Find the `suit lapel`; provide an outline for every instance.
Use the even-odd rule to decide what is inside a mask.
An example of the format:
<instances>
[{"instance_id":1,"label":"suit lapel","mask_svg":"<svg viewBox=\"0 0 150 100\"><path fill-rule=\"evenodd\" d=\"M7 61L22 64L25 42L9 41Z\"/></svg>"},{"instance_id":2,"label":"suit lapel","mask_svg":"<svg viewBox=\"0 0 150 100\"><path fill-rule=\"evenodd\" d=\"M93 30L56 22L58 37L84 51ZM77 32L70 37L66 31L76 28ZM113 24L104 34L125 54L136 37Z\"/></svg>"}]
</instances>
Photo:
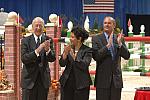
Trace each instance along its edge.
<instances>
[{"instance_id":1,"label":"suit lapel","mask_svg":"<svg viewBox=\"0 0 150 100\"><path fill-rule=\"evenodd\" d=\"M103 32L102 37L102 41L104 45L108 45L106 44L108 43L104 34Z\"/></svg>"},{"instance_id":2,"label":"suit lapel","mask_svg":"<svg viewBox=\"0 0 150 100\"><path fill-rule=\"evenodd\" d=\"M81 59L82 55L82 51L84 47L83 43L81 47L80 46L78 53L77 51L76 60L77 60Z\"/></svg>"},{"instance_id":3,"label":"suit lapel","mask_svg":"<svg viewBox=\"0 0 150 100\"><path fill-rule=\"evenodd\" d=\"M41 43L43 43L46 39L45 35L42 35L41 39ZM44 56L45 50L43 48L42 51L40 53L43 58Z\"/></svg>"},{"instance_id":4,"label":"suit lapel","mask_svg":"<svg viewBox=\"0 0 150 100\"><path fill-rule=\"evenodd\" d=\"M45 41L46 40L46 36L43 34L41 38L41 43Z\"/></svg>"},{"instance_id":5,"label":"suit lapel","mask_svg":"<svg viewBox=\"0 0 150 100\"><path fill-rule=\"evenodd\" d=\"M35 50L36 48L36 43L33 33L30 37L30 41L29 39L30 44L29 44L31 48L31 50Z\"/></svg>"},{"instance_id":6,"label":"suit lapel","mask_svg":"<svg viewBox=\"0 0 150 100\"><path fill-rule=\"evenodd\" d=\"M102 47L106 45L107 43L107 42L106 38L104 34L100 34L99 36L98 34L98 41L101 45Z\"/></svg>"},{"instance_id":7,"label":"suit lapel","mask_svg":"<svg viewBox=\"0 0 150 100\"><path fill-rule=\"evenodd\" d=\"M115 34L114 36L114 46L115 54L117 52L118 44L117 40L117 36Z\"/></svg>"},{"instance_id":8,"label":"suit lapel","mask_svg":"<svg viewBox=\"0 0 150 100\"><path fill-rule=\"evenodd\" d=\"M45 59L46 55L46 52L43 48L42 51L40 53L41 58L41 62L44 64ZM41 43L42 43L46 40L46 36L44 35L42 35L41 39Z\"/></svg>"}]
</instances>

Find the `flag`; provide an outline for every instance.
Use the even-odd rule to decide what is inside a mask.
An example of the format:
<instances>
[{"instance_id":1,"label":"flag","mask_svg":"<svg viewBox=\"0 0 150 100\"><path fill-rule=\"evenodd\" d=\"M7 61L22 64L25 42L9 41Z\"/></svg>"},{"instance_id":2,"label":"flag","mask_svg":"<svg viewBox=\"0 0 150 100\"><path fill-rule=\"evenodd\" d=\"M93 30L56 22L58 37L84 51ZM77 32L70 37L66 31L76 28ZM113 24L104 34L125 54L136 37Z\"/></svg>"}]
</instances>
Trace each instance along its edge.
<instances>
[{"instance_id":1,"label":"flag","mask_svg":"<svg viewBox=\"0 0 150 100\"><path fill-rule=\"evenodd\" d=\"M130 27L131 23L131 19L129 17L128 23L128 27Z\"/></svg>"},{"instance_id":2,"label":"flag","mask_svg":"<svg viewBox=\"0 0 150 100\"><path fill-rule=\"evenodd\" d=\"M60 16L59 15L57 19L58 27L62 27L62 20Z\"/></svg>"},{"instance_id":3,"label":"flag","mask_svg":"<svg viewBox=\"0 0 150 100\"><path fill-rule=\"evenodd\" d=\"M19 17L19 13L17 18L17 20L16 18L17 23L24 23L24 21L22 17L20 15Z\"/></svg>"},{"instance_id":4,"label":"flag","mask_svg":"<svg viewBox=\"0 0 150 100\"><path fill-rule=\"evenodd\" d=\"M114 0L84 0L83 7L83 13L114 13Z\"/></svg>"}]
</instances>

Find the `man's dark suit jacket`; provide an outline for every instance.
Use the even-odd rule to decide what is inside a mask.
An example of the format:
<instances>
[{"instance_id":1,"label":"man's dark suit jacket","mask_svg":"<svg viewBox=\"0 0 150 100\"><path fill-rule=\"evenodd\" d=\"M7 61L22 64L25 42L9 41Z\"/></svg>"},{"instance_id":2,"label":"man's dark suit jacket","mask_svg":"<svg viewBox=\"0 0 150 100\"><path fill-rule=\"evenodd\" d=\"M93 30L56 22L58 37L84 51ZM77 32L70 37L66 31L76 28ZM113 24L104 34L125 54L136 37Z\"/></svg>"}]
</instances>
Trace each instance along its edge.
<instances>
[{"instance_id":1,"label":"man's dark suit jacket","mask_svg":"<svg viewBox=\"0 0 150 100\"><path fill-rule=\"evenodd\" d=\"M122 76L121 65L121 57L122 57L127 60L130 56L130 54L124 42L123 42L121 47L118 46L117 40L117 36L115 34L114 37L114 49L116 53L115 58L113 61L112 58L111 53L106 46L107 45L107 41L105 36L104 33L92 37L92 42L93 50L93 57L96 62L96 69L95 82L95 86L98 88L110 88L111 82L114 82L115 87L118 88L122 88L123 86Z\"/></svg>"},{"instance_id":2,"label":"man's dark suit jacket","mask_svg":"<svg viewBox=\"0 0 150 100\"><path fill-rule=\"evenodd\" d=\"M40 52L40 56L38 58L36 54L35 55L36 44L35 40L34 35L32 35L22 39L21 48L21 59L23 63L23 66L21 80L21 84L22 88L32 89L34 85L38 75L39 73L40 75L45 88L49 88L50 84L50 71L48 62L52 62L56 60L54 50L52 47L51 50L46 56L46 53L44 49ZM46 36L44 35L42 35L41 42L44 42L46 40Z\"/></svg>"},{"instance_id":3,"label":"man's dark suit jacket","mask_svg":"<svg viewBox=\"0 0 150 100\"><path fill-rule=\"evenodd\" d=\"M71 55L69 54L68 54L66 59L64 61L62 57L60 58L59 62L61 67L66 67L61 77L60 78L60 83L62 87L64 87L68 79L71 72L71 69L73 69L76 83L75 84L77 89L81 89L87 87L89 87L92 83L89 72L89 67L92 57L92 55L91 48L88 47L83 44L80 48L77 54L75 61L73 59Z\"/></svg>"}]
</instances>

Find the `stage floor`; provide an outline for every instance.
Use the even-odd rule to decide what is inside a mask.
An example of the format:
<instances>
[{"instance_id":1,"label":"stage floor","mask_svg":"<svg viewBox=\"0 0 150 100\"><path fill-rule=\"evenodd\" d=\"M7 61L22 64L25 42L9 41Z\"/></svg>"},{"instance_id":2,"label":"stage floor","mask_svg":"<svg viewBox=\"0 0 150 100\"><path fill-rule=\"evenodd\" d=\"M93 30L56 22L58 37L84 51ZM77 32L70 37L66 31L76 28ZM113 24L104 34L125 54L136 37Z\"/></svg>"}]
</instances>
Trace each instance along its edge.
<instances>
[{"instance_id":1,"label":"stage floor","mask_svg":"<svg viewBox=\"0 0 150 100\"><path fill-rule=\"evenodd\" d=\"M150 76L139 76L139 73L131 72L123 72L123 75L124 87L122 91L122 96L121 100L134 100L135 90L135 88L142 87L147 87L145 86L149 87L150 85ZM96 100L95 97L95 92L96 91L92 90L90 92L90 99L88 100Z\"/></svg>"}]
</instances>

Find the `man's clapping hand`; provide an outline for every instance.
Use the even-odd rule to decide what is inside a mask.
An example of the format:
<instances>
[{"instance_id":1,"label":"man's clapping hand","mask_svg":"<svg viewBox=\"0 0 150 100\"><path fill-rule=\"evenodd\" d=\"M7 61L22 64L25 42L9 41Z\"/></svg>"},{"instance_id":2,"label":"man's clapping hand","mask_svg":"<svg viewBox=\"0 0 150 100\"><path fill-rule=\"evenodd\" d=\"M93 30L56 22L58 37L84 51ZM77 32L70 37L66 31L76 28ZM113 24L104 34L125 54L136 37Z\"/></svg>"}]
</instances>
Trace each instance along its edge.
<instances>
[{"instance_id":1,"label":"man's clapping hand","mask_svg":"<svg viewBox=\"0 0 150 100\"><path fill-rule=\"evenodd\" d=\"M117 41L119 46L121 47L122 45L122 38L124 38L123 30L122 29L121 33L118 34Z\"/></svg>"},{"instance_id":2,"label":"man's clapping hand","mask_svg":"<svg viewBox=\"0 0 150 100\"><path fill-rule=\"evenodd\" d=\"M46 52L49 51L50 47L50 43L49 40L46 40L46 41L40 44L40 45L36 50L37 53L39 54L43 48Z\"/></svg>"},{"instance_id":3,"label":"man's clapping hand","mask_svg":"<svg viewBox=\"0 0 150 100\"><path fill-rule=\"evenodd\" d=\"M109 37L108 42L107 46L106 44L107 48L110 48L112 46L113 42L113 37L112 39L113 35L113 32L112 32Z\"/></svg>"},{"instance_id":4,"label":"man's clapping hand","mask_svg":"<svg viewBox=\"0 0 150 100\"><path fill-rule=\"evenodd\" d=\"M50 50L50 45L51 45L49 40L46 40L44 43L44 48L46 52Z\"/></svg>"}]
</instances>

